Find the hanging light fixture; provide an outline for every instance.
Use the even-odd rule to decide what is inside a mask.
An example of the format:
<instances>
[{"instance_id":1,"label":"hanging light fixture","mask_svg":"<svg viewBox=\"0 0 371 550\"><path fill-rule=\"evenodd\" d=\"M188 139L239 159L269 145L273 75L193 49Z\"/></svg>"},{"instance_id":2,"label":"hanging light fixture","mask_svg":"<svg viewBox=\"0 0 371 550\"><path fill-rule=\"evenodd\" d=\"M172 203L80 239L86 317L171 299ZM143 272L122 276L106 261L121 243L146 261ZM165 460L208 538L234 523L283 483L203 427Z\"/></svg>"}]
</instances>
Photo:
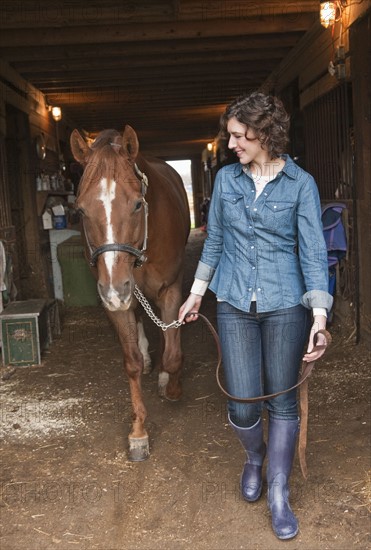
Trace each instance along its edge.
<instances>
[{"instance_id":1,"label":"hanging light fixture","mask_svg":"<svg viewBox=\"0 0 371 550\"><path fill-rule=\"evenodd\" d=\"M330 26L334 25L336 20L337 2L329 2L320 2L320 19L321 25L327 28Z\"/></svg>"},{"instance_id":2,"label":"hanging light fixture","mask_svg":"<svg viewBox=\"0 0 371 550\"><path fill-rule=\"evenodd\" d=\"M55 106L51 108L53 109L51 110L53 119L57 122L61 120L62 118L62 112L60 107Z\"/></svg>"},{"instance_id":3,"label":"hanging light fixture","mask_svg":"<svg viewBox=\"0 0 371 550\"><path fill-rule=\"evenodd\" d=\"M324 2L320 1L320 19L321 25L327 28L334 25L336 22L341 20L343 11L348 5L348 0L337 0L334 2ZM362 0L359 1L362 2Z\"/></svg>"}]
</instances>

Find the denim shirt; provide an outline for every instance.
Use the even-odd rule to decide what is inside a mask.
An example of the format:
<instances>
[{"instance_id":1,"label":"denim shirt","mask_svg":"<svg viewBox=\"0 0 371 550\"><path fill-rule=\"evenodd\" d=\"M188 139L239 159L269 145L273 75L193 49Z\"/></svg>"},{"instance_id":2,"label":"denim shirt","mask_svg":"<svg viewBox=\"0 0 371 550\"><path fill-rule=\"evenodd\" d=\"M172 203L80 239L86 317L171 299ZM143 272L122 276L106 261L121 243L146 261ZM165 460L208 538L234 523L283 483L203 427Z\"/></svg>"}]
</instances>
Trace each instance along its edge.
<instances>
[{"instance_id":1,"label":"denim shirt","mask_svg":"<svg viewBox=\"0 0 371 550\"><path fill-rule=\"evenodd\" d=\"M207 228L208 234L196 272L195 277L210 283L209 288L222 300L243 311L249 311L252 296L255 291L257 312L265 312L288 308L301 304L308 308L319 307L331 309L333 299L328 290L328 274L327 251L322 229L319 193L313 177L295 164L288 155L282 155L285 162L283 169L265 187L255 202L255 185L248 171L244 171L240 163L225 166L218 171L210 204Z\"/></svg>"}]
</instances>

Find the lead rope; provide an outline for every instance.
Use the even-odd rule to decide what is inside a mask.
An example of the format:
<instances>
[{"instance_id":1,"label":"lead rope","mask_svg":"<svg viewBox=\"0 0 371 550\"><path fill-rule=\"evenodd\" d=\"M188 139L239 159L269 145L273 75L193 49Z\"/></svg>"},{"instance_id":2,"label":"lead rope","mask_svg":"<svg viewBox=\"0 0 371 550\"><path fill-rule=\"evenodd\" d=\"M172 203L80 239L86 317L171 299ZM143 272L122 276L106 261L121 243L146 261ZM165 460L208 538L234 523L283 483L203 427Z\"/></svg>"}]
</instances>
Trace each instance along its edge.
<instances>
[{"instance_id":1,"label":"lead rope","mask_svg":"<svg viewBox=\"0 0 371 550\"><path fill-rule=\"evenodd\" d=\"M164 331L170 328L179 328L183 323L175 319L172 323L168 324L165 323L160 319L156 315L151 307L151 306L137 285L135 285L134 290L134 295L142 306L145 311L155 324L159 327Z\"/></svg>"}]
</instances>

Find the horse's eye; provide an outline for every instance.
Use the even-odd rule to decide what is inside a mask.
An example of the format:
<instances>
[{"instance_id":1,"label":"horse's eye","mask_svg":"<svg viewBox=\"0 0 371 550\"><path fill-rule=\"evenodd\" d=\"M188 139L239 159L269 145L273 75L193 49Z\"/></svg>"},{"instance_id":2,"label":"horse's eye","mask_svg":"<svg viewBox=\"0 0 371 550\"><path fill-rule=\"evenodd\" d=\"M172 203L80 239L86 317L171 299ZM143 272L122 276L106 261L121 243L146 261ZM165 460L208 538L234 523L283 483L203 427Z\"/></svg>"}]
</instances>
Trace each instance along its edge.
<instances>
[{"instance_id":1,"label":"horse's eye","mask_svg":"<svg viewBox=\"0 0 371 550\"><path fill-rule=\"evenodd\" d=\"M142 205L143 204L141 200L139 201L137 201L135 205L135 209L134 207L135 212L137 212L141 209Z\"/></svg>"}]
</instances>

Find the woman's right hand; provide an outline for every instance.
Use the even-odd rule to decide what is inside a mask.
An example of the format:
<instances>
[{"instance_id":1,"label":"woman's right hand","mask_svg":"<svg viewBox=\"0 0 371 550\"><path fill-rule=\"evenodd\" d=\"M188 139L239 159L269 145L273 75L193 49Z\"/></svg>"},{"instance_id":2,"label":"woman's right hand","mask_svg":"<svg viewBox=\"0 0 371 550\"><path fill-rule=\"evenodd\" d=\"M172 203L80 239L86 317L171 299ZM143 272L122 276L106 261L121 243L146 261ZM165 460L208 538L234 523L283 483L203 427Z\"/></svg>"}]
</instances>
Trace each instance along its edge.
<instances>
[{"instance_id":1,"label":"woman's right hand","mask_svg":"<svg viewBox=\"0 0 371 550\"><path fill-rule=\"evenodd\" d=\"M184 303L179 309L178 320L183 323L192 321L196 321L198 318L197 312L199 311L201 304L202 300L202 296L195 294L191 293L187 299ZM192 312L189 316L186 314Z\"/></svg>"}]
</instances>

